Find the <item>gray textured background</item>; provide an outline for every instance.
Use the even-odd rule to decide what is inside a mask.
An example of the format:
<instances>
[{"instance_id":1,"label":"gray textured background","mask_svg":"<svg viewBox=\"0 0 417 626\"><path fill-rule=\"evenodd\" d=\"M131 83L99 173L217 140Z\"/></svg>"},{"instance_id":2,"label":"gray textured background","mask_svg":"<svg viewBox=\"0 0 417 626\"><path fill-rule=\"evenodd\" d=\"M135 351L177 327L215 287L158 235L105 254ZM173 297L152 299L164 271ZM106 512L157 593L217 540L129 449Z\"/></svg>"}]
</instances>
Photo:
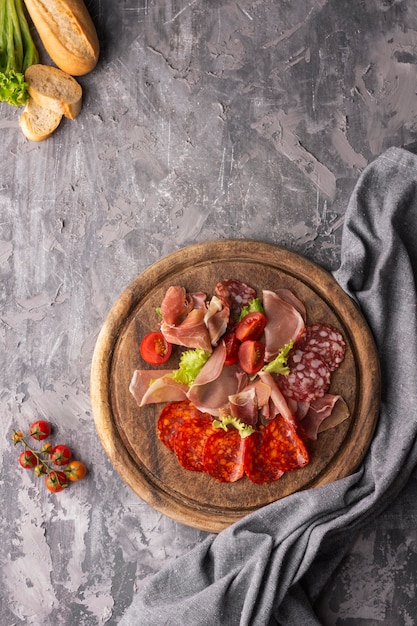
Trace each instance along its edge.
<instances>
[{"instance_id":1,"label":"gray textured background","mask_svg":"<svg viewBox=\"0 0 417 626\"><path fill-rule=\"evenodd\" d=\"M411 144L417 140L416 66L417 62L417 2L396 0L282 0L141 0L89 0L88 5L100 36L101 54L97 69L79 80L84 90L84 109L75 121L65 120L52 138L39 144L27 142L18 128L19 110L0 104L0 250L1 294L0 325L1 503L0 625L115 625L144 580L201 540L205 533L179 524L150 509L124 483L107 460L96 434L89 401L90 364L98 332L113 302L136 275L164 255L189 244L219 238L252 238L280 244L311 258L329 270L337 268L344 211L355 182L366 164L388 147ZM414 575L417 565L415 478L402 501L361 535L318 608L324 625L415 625L417 618ZM14 428L25 428L38 417L54 423L57 439L73 446L74 454L89 464L88 478L56 496L46 491L42 482L20 468L10 436ZM49 60L40 47L43 62Z\"/></svg>"}]
</instances>

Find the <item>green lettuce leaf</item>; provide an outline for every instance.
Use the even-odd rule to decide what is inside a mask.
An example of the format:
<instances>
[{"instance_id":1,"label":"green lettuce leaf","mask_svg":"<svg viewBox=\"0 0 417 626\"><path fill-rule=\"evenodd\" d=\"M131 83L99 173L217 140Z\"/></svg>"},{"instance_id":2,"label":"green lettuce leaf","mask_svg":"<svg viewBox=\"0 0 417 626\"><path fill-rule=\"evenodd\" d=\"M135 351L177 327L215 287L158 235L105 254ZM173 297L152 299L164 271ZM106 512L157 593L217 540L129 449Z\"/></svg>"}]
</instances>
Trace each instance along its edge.
<instances>
[{"instance_id":1,"label":"green lettuce leaf","mask_svg":"<svg viewBox=\"0 0 417 626\"><path fill-rule=\"evenodd\" d=\"M22 0L0 0L0 100L15 106L20 106L25 104L29 96L26 84L24 80L24 72L29 66L39 62L39 55L31 35Z\"/></svg>"},{"instance_id":2,"label":"green lettuce leaf","mask_svg":"<svg viewBox=\"0 0 417 626\"><path fill-rule=\"evenodd\" d=\"M191 349L182 352L179 362L179 369L172 371L172 378L177 382L190 385L192 384L204 365L210 357L211 354L201 349Z\"/></svg>"},{"instance_id":3,"label":"green lettuce leaf","mask_svg":"<svg viewBox=\"0 0 417 626\"><path fill-rule=\"evenodd\" d=\"M0 72L0 100L8 103L14 106L24 106L29 96L28 93L28 86L24 79L24 75L18 72L12 70L7 74Z\"/></svg>"},{"instance_id":4,"label":"green lettuce leaf","mask_svg":"<svg viewBox=\"0 0 417 626\"><path fill-rule=\"evenodd\" d=\"M238 430L241 437L244 438L250 435L254 432L254 428L251 426L244 423L237 418L230 415L224 415L218 419L213 420L212 425L215 428L220 428L226 431L228 430L228 426L232 426Z\"/></svg>"},{"instance_id":5,"label":"green lettuce leaf","mask_svg":"<svg viewBox=\"0 0 417 626\"><path fill-rule=\"evenodd\" d=\"M248 304L242 307L239 317L239 321L244 318L247 314L254 312L259 312L264 313L264 311L261 300L258 298L256 298L248 302Z\"/></svg>"},{"instance_id":6,"label":"green lettuce leaf","mask_svg":"<svg viewBox=\"0 0 417 626\"><path fill-rule=\"evenodd\" d=\"M289 353L294 345L294 341L290 340L279 352L276 358L263 367L261 370L270 373L274 373L278 374L287 375L291 372L287 365L287 361Z\"/></svg>"}]
</instances>

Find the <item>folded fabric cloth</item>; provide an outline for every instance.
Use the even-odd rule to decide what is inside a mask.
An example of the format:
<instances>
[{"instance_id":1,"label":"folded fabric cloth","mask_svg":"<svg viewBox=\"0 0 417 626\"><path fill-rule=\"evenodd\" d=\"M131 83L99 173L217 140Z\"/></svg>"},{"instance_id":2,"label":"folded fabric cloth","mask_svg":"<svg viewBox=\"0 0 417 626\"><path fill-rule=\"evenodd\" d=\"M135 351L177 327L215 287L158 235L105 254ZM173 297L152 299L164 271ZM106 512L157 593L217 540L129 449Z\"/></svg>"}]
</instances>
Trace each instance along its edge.
<instances>
[{"instance_id":1,"label":"folded fabric cloth","mask_svg":"<svg viewBox=\"0 0 417 626\"><path fill-rule=\"evenodd\" d=\"M320 623L314 612L313 604L343 557L359 529L382 512L403 488L417 462L417 292L417 156L403 149L391 148L369 165L359 179L346 211L342 243L340 268L335 272L335 279L359 305L374 335L381 362L382 392L380 415L372 443L359 469L350 476L327 485L288 496L247 516L217 535L209 535L202 543L155 575L140 591L119 622L120 626L223 626L313 626Z\"/></svg>"}]
</instances>

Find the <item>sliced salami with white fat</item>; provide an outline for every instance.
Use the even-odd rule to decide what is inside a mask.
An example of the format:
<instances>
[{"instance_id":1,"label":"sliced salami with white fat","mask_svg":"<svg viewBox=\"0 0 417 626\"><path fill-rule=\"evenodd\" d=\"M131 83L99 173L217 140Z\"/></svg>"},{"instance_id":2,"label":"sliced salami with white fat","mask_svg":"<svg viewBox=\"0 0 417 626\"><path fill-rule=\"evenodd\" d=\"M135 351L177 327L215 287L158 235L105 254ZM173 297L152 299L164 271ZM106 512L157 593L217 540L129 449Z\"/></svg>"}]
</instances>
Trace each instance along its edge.
<instances>
[{"instance_id":1,"label":"sliced salami with white fat","mask_svg":"<svg viewBox=\"0 0 417 626\"><path fill-rule=\"evenodd\" d=\"M243 306L246 306L249 302L257 297L257 291L245 283L244 283L236 279L226 279L218 282L215 287L215 295L221 300L225 306L229 307L232 318L234 317L238 317Z\"/></svg>"},{"instance_id":2,"label":"sliced salami with white fat","mask_svg":"<svg viewBox=\"0 0 417 626\"><path fill-rule=\"evenodd\" d=\"M297 347L305 351L311 351L321 356L331 371L336 370L340 365L344 359L346 350L346 343L340 331L329 324L318 322L306 327L305 333L297 344Z\"/></svg>"},{"instance_id":3,"label":"sliced salami with white fat","mask_svg":"<svg viewBox=\"0 0 417 626\"><path fill-rule=\"evenodd\" d=\"M306 351L298 349L292 351L287 362L291 372L286 376L282 375L279 376L279 385L284 394L297 401L310 402L324 395L330 387L331 371L322 357L311 350Z\"/></svg>"}]
</instances>

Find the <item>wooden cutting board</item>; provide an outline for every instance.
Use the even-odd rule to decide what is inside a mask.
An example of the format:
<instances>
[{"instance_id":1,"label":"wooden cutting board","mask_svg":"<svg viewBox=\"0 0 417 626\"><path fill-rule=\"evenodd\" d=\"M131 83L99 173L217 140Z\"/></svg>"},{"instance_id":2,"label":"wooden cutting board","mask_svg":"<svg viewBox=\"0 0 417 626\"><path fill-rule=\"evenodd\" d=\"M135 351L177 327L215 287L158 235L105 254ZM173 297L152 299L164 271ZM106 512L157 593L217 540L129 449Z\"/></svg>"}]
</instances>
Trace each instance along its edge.
<instances>
[{"instance_id":1,"label":"wooden cutting board","mask_svg":"<svg viewBox=\"0 0 417 626\"><path fill-rule=\"evenodd\" d=\"M157 510L182 523L211 532L218 532L249 513L296 491L308 489L345 477L354 471L363 458L370 443L378 417L380 388L379 363L372 335L359 309L338 285L331 275L309 260L280 247L255 241L237 240L220 240L190 246L166 256L138 276L119 297L106 318L96 343L91 370L91 400L97 432L110 461L126 482L141 498ZM158 329L158 318L155 310L160 304L167 288L172 285L182 285L189 291L205 291L211 298L216 282L229 278L240 279L258 290L289 288L307 305L308 323L319 321L330 323L341 330L347 343L346 357L340 368L333 374L330 392L342 395L350 410L350 417L336 427L320 434L317 440L308 444L311 461L305 468L287 473L276 482L266 485L254 485L246 477L233 484L219 483L206 474L187 471L180 467L175 456L156 437L156 422L163 405L152 405L139 408L128 390L134 370L149 368L139 356L139 344L145 333ZM177 369L179 348L174 348L170 361L162 367Z\"/></svg>"}]
</instances>

